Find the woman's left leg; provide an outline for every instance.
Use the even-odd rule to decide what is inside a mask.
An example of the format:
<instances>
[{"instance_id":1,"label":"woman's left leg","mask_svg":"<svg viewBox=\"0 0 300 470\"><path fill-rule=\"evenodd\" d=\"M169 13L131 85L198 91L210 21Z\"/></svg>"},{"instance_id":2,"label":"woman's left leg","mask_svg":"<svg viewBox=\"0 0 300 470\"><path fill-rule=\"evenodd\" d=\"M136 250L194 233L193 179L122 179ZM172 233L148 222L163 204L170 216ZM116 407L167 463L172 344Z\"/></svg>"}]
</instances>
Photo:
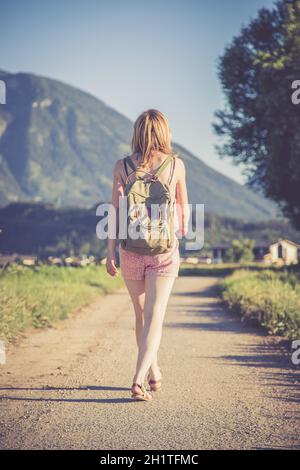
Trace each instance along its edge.
<instances>
[{"instance_id":1,"label":"woman's left leg","mask_svg":"<svg viewBox=\"0 0 300 470\"><path fill-rule=\"evenodd\" d=\"M124 278L125 283L131 298L133 304L135 315L135 331L136 341L139 349L142 345L142 341L144 325L144 317L145 295L145 280L133 280ZM151 379L155 379L155 380L160 378L160 370L158 364L157 354L156 354L151 364L149 371Z\"/></svg>"},{"instance_id":2,"label":"woman's left leg","mask_svg":"<svg viewBox=\"0 0 300 470\"><path fill-rule=\"evenodd\" d=\"M124 278L125 283L131 298L133 304L135 315L135 331L137 346L139 347L144 325L144 314L145 292L145 280L133 280Z\"/></svg>"},{"instance_id":3,"label":"woman's left leg","mask_svg":"<svg viewBox=\"0 0 300 470\"><path fill-rule=\"evenodd\" d=\"M136 369L136 373L134 377L134 382L140 384L144 382L148 370L157 358L157 354L161 340L163 323L167 305L172 288L174 283L175 277L165 276L146 275L145 282L145 295L144 318L144 325L143 332L140 343Z\"/></svg>"}]
</instances>

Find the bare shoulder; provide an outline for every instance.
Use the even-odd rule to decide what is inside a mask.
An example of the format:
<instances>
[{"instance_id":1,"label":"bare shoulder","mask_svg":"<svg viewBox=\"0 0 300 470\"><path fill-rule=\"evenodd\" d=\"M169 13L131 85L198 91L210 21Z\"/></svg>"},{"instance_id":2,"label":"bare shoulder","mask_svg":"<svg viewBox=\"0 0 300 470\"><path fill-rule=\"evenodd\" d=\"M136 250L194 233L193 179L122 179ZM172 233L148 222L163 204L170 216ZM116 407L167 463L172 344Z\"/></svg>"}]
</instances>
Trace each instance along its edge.
<instances>
[{"instance_id":1,"label":"bare shoulder","mask_svg":"<svg viewBox=\"0 0 300 470\"><path fill-rule=\"evenodd\" d=\"M113 172L115 175L122 173L123 167L123 158L119 159L115 162L115 163L114 167Z\"/></svg>"},{"instance_id":2,"label":"bare shoulder","mask_svg":"<svg viewBox=\"0 0 300 470\"><path fill-rule=\"evenodd\" d=\"M183 160L179 155L175 157L176 161L176 164L177 168L182 169L186 168L185 167L185 165Z\"/></svg>"},{"instance_id":3,"label":"bare shoulder","mask_svg":"<svg viewBox=\"0 0 300 470\"><path fill-rule=\"evenodd\" d=\"M177 180L181 179L185 174L185 164L181 157L180 156L176 156L175 159L175 169Z\"/></svg>"}]
</instances>

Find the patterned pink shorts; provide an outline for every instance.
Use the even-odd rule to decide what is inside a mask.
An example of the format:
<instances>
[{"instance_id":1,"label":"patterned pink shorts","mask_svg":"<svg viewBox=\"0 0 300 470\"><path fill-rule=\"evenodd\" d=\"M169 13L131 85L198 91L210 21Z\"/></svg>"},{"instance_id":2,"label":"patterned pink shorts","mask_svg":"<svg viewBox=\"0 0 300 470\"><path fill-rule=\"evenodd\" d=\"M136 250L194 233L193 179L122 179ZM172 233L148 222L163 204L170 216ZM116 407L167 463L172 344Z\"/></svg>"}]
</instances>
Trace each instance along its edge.
<instances>
[{"instance_id":1,"label":"patterned pink shorts","mask_svg":"<svg viewBox=\"0 0 300 470\"><path fill-rule=\"evenodd\" d=\"M178 239L175 240L174 248L170 251L165 253L154 255L143 255L126 250L119 244L119 250L120 268L122 276L127 279L136 280L143 280L146 275L165 276L178 277L180 263L179 244Z\"/></svg>"}]
</instances>

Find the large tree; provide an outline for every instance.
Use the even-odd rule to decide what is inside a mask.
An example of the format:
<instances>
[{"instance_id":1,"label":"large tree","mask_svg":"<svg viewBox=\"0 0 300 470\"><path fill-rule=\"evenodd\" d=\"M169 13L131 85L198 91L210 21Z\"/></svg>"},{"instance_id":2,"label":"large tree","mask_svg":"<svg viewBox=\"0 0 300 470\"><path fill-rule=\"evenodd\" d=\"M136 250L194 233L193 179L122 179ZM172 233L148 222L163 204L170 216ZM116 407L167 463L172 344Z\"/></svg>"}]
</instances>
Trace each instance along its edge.
<instances>
[{"instance_id":1,"label":"large tree","mask_svg":"<svg viewBox=\"0 0 300 470\"><path fill-rule=\"evenodd\" d=\"M241 29L240 33L225 50L219 62L218 73L226 99L225 109L216 112L215 130L223 139L222 145L217 148L222 156L231 156L236 164L242 164L250 186L261 188L266 196L276 201L298 229L300 229L300 104L296 104L299 99L291 100L294 92L294 98L299 98L300 94L294 87L300 86L300 0L282 0L277 2L272 10L261 9L255 19Z\"/></svg>"}]
</instances>

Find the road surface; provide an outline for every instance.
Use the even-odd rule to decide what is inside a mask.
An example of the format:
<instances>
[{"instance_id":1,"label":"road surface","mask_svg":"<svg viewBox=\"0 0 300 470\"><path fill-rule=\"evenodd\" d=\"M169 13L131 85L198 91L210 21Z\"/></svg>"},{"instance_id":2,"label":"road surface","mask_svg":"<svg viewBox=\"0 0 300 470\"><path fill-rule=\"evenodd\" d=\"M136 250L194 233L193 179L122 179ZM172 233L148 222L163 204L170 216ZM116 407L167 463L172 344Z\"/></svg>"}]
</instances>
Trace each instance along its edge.
<instances>
[{"instance_id":1,"label":"road surface","mask_svg":"<svg viewBox=\"0 0 300 470\"><path fill-rule=\"evenodd\" d=\"M216 296L216 278L181 277L176 280L168 307L160 352L160 361L164 377L163 390L157 393L151 403L135 402L130 399L130 389L136 358L132 304L124 288L116 293L101 297L94 303L82 309L67 320L56 323L54 328L38 331L26 336L19 345L8 352L6 365L1 365L0 394L0 447L6 449L237 449L300 448L299 367L293 366L289 355L278 340L267 336L260 330L241 323L238 317L224 311Z\"/></svg>"}]
</instances>

